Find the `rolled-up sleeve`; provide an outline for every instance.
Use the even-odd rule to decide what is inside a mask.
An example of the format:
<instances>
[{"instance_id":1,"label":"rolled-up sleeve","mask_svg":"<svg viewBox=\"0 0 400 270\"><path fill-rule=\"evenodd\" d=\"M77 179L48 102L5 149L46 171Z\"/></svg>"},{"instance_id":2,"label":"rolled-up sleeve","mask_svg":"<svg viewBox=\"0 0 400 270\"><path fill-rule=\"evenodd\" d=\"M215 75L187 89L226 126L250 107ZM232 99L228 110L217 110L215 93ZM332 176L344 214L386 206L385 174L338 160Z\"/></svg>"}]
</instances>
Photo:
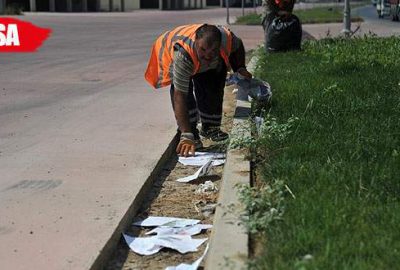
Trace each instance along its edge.
<instances>
[{"instance_id":1,"label":"rolled-up sleeve","mask_svg":"<svg viewBox=\"0 0 400 270\"><path fill-rule=\"evenodd\" d=\"M229 61L234 72L235 72L239 69L245 67L245 51L243 43L241 39L236 36L231 32L232 36L232 51L229 57Z\"/></svg>"},{"instance_id":2,"label":"rolled-up sleeve","mask_svg":"<svg viewBox=\"0 0 400 270\"><path fill-rule=\"evenodd\" d=\"M183 53L179 50L175 50L177 51L174 51L173 74L173 82L175 89L186 93L188 92L189 88L190 81L193 74L194 69L194 65L191 59L189 58Z\"/></svg>"},{"instance_id":3,"label":"rolled-up sleeve","mask_svg":"<svg viewBox=\"0 0 400 270\"><path fill-rule=\"evenodd\" d=\"M243 46L243 43L241 39L236 36L236 35L231 32L232 36L232 52L238 51L237 50L241 47L239 46Z\"/></svg>"}]
</instances>

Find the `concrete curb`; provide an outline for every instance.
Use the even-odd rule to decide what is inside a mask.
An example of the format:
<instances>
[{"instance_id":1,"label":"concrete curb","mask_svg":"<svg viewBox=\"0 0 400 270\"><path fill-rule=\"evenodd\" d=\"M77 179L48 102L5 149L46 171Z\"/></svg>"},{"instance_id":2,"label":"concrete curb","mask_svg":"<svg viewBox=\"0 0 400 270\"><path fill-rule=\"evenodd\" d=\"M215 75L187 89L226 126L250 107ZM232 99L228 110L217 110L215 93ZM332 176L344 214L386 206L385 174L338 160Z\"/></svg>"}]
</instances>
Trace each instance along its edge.
<instances>
[{"instance_id":1,"label":"concrete curb","mask_svg":"<svg viewBox=\"0 0 400 270\"><path fill-rule=\"evenodd\" d=\"M249 241L247 232L244 227L240 222L240 215L244 214L244 210L239 201L236 185L250 185L250 161L245 159L245 150L228 150L222 180L222 184L220 190L218 201L218 205L216 209L208 254L206 260L205 269L244 269L248 257ZM243 127L247 124L247 120L251 110L251 103L238 100L236 106L232 131L231 134L238 134L234 132L240 132L240 136L249 136L250 132L250 128L246 128L243 133Z\"/></svg>"},{"instance_id":2,"label":"concrete curb","mask_svg":"<svg viewBox=\"0 0 400 270\"><path fill-rule=\"evenodd\" d=\"M99 254L90 268L91 270L104 269L117 246L121 238L122 233L130 226L140 207L147 194L148 194L158 176L161 172L165 164L171 157L175 153L175 149L179 139L179 135L175 135L165 151L157 163L137 195L125 214L112 234L106 244L102 249Z\"/></svg>"}]
</instances>

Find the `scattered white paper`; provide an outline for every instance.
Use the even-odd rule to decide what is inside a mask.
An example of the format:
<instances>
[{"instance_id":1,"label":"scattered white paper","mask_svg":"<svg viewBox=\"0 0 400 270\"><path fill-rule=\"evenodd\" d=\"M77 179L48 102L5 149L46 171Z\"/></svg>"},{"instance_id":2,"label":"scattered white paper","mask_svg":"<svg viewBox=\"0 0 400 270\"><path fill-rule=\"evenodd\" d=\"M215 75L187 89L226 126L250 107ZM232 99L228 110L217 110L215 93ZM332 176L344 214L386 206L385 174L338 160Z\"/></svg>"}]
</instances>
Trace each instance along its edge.
<instances>
[{"instance_id":1,"label":"scattered white paper","mask_svg":"<svg viewBox=\"0 0 400 270\"><path fill-rule=\"evenodd\" d=\"M158 227L146 233L146 235L154 234L161 235L190 235L190 236L198 234L203 230L212 228L212 225L208 224L194 224L196 225L187 226L182 228L178 228L164 227L165 226Z\"/></svg>"},{"instance_id":2,"label":"scattered white paper","mask_svg":"<svg viewBox=\"0 0 400 270\"><path fill-rule=\"evenodd\" d=\"M189 226L196 224L200 222L200 220L190 219L181 218L169 217L164 217L150 216L145 219L140 221L134 222L133 225L145 227L149 227L164 226L179 228Z\"/></svg>"},{"instance_id":3,"label":"scattered white paper","mask_svg":"<svg viewBox=\"0 0 400 270\"><path fill-rule=\"evenodd\" d=\"M212 158L209 158L209 160L194 174L186 177L180 178L175 181L179 182L186 183L194 180L202 176L207 175L208 175L212 167Z\"/></svg>"},{"instance_id":4,"label":"scattered white paper","mask_svg":"<svg viewBox=\"0 0 400 270\"><path fill-rule=\"evenodd\" d=\"M128 235L124 234L123 233L124 238L130 249L137 253L141 255L152 255L158 252L162 249L162 246L158 245L157 246L154 242L147 238L132 237Z\"/></svg>"},{"instance_id":5,"label":"scattered white paper","mask_svg":"<svg viewBox=\"0 0 400 270\"><path fill-rule=\"evenodd\" d=\"M169 248L174 249L183 254L190 252L195 252L200 245L207 241L207 238L197 239L193 239L191 236L187 235L158 235L156 236L150 237L154 239L154 244Z\"/></svg>"},{"instance_id":6,"label":"scattered white paper","mask_svg":"<svg viewBox=\"0 0 400 270\"><path fill-rule=\"evenodd\" d=\"M202 166L209 161L210 157L211 158L213 159L212 166L217 166L221 165L225 163L225 154L223 153L219 153L199 152L195 152L195 156L185 157L179 157L178 161L182 164L186 166Z\"/></svg>"},{"instance_id":7,"label":"scattered white paper","mask_svg":"<svg viewBox=\"0 0 400 270\"><path fill-rule=\"evenodd\" d=\"M161 235L146 237L132 237L123 233L124 238L131 250L141 255L151 255L156 253L164 247L170 248L176 250L182 254L197 251L197 248L207 240L207 238L199 239L194 239L188 235Z\"/></svg>"},{"instance_id":8,"label":"scattered white paper","mask_svg":"<svg viewBox=\"0 0 400 270\"><path fill-rule=\"evenodd\" d=\"M208 251L209 246L208 244L202 256L192 264L191 265L183 263L175 267L176 266L171 266L166 268L165 270L197 270L201 262L204 258L206 254Z\"/></svg>"},{"instance_id":9,"label":"scattered white paper","mask_svg":"<svg viewBox=\"0 0 400 270\"><path fill-rule=\"evenodd\" d=\"M212 193L216 192L218 191L218 187L211 181L210 182L209 180L202 184L200 184L197 188L196 187L195 194Z\"/></svg>"}]
</instances>

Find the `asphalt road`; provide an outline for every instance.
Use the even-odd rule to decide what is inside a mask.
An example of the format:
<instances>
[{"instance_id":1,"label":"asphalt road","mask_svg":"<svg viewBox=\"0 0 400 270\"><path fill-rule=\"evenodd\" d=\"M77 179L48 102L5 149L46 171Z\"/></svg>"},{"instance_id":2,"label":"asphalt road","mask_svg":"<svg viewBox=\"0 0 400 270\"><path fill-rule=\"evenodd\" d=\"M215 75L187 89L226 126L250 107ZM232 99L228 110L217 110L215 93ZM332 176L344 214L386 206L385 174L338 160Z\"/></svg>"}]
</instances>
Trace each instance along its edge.
<instances>
[{"instance_id":1,"label":"asphalt road","mask_svg":"<svg viewBox=\"0 0 400 270\"><path fill-rule=\"evenodd\" d=\"M206 22L213 23L225 23L225 12L224 8L186 11L139 11L128 13L54 14L27 14L18 18L32 22L37 26L51 28L53 33L37 53L23 54L0 54L0 260L2 269L85 269L89 268L119 223L175 133L176 128L167 89L155 91L146 84L143 78L151 44L158 35L168 29L181 24Z\"/></svg>"},{"instance_id":2,"label":"asphalt road","mask_svg":"<svg viewBox=\"0 0 400 270\"><path fill-rule=\"evenodd\" d=\"M391 16L386 16L382 19L378 18L376 7L371 4L367 6L359 8L355 8L353 13L363 18L365 22L373 23L378 25L385 26L389 28L398 28L400 27L400 23L392 21L392 20Z\"/></svg>"}]
</instances>

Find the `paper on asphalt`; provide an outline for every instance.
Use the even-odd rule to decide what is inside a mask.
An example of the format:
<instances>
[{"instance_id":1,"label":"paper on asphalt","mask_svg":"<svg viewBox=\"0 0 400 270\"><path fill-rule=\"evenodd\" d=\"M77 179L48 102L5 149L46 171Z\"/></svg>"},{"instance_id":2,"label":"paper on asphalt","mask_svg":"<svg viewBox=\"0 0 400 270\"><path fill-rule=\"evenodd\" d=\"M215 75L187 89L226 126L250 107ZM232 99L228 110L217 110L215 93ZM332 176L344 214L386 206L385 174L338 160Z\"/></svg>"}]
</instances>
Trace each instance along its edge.
<instances>
[{"instance_id":1,"label":"paper on asphalt","mask_svg":"<svg viewBox=\"0 0 400 270\"><path fill-rule=\"evenodd\" d=\"M195 152L195 156L185 157L181 156L178 160L180 163L186 166L203 166L211 158L213 159L212 166L217 166L221 165L225 163L225 154L223 153L219 153L199 152Z\"/></svg>"},{"instance_id":2,"label":"paper on asphalt","mask_svg":"<svg viewBox=\"0 0 400 270\"><path fill-rule=\"evenodd\" d=\"M190 236L198 234L203 230L212 228L212 224L197 224L189 226L188 226L181 228L163 227L165 226L158 227L146 233L146 235L154 234L161 235L190 235Z\"/></svg>"},{"instance_id":3,"label":"paper on asphalt","mask_svg":"<svg viewBox=\"0 0 400 270\"><path fill-rule=\"evenodd\" d=\"M165 270L197 270L201 262L204 258L206 254L208 251L209 246L207 243L207 246L202 256L192 264L191 265L183 263L175 267L176 266L171 266L166 268Z\"/></svg>"},{"instance_id":4,"label":"paper on asphalt","mask_svg":"<svg viewBox=\"0 0 400 270\"><path fill-rule=\"evenodd\" d=\"M189 226L196 224L200 222L200 220L190 219L180 218L170 217L166 217L150 216L145 219L140 221L138 221L134 222L133 225L145 227L150 227L165 226L179 228Z\"/></svg>"},{"instance_id":5,"label":"paper on asphalt","mask_svg":"<svg viewBox=\"0 0 400 270\"><path fill-rule=\"evenodd\" d=\"M194 174L186 177L180 178L175 181L179 182L186 183L194 180L202 176L207 175L208 175L212 167L212 162L213 162L212 158L209 158L209 160Z\"/></svg>"},{"instance_id":6,"label":"paper on asphalt","mask_svg":"<svg viewBox=\"0 0 400 270\"><path fill-rule=\"evenodd\" d=\"M151 255L156 253L164 247L170 248L176 250L182 254L197 251L197 248L207 240L207 238L199 239L194 239L188 235L161 235L146 237L133 237L123 234L124 237L131 250L141 255Z\"/></svg>"}]
</instances>

